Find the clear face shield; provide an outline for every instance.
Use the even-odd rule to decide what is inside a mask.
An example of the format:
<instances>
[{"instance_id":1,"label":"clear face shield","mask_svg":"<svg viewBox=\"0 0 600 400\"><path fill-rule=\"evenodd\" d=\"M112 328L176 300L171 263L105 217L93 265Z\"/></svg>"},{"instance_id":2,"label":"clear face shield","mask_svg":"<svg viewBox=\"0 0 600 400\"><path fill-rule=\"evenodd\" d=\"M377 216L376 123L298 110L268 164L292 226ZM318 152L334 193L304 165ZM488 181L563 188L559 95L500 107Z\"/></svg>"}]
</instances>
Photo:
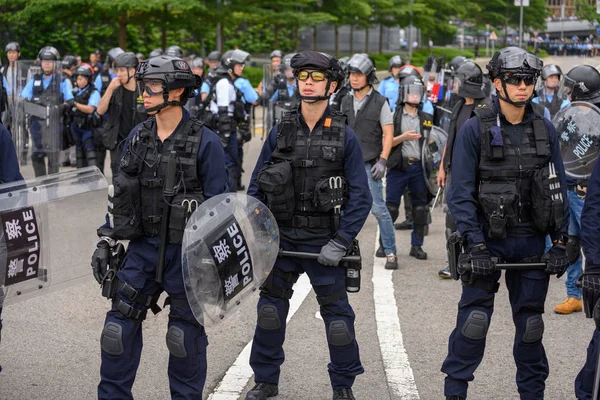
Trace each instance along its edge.
<instances>
[{"instance_id":1,"label":"clear face shield","mask_svg":"<svg viewBox=\"0 0 600 400\"><path fill-rule=\"evenodd\" d=\"M399 98L402 103L408 103L414 105L420 104L423 100L425 93L425 86L418 84L412 84L408 85L400 85L399 90Z\"/></svg>"},{"instance_id":2,"label":"clear face shield","mask_svg":"<svg viewBox=\"0 0 600 400\"><path fill-rule=\"evenodd\" d=\"M564 100L568 99L571 94L576 83L574 80L565 75L563 75L557 94L558 97Z\"/></svg>"}]
</instances>

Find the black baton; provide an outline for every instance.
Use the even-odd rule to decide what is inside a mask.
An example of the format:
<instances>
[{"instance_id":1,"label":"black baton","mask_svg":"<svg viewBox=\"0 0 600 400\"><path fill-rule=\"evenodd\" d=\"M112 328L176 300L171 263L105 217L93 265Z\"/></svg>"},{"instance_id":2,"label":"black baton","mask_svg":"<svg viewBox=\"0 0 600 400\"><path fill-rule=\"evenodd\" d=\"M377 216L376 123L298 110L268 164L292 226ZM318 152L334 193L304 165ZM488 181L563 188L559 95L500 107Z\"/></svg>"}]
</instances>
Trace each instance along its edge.
<instances>
[{"instance_id":1,"label":"black baton","mask_svg":"<svg viewBox=\"0 0 600 400\"><path fill-rule=\"evenodd\" d=\"M280 249L278 255L284 257L294 257L304 259L318 259L319 253L300 252L292 251L288 251ZM361 262L361 256L345 256L339 261L352 262Z\"/></svg>"},{"instance_id":2,"label":"black baton","mask_svg":"<svg viewBox=\"0 0 600 400\"><path fill-rule=\"evenodd\" d=\"M162 283L164 271L166 251L168 240L168 230L172 200L175 196L175 184L176 176L177 158L175 151L171 151L168 157L167 168L164 189L164 197L165 205L163 211L161 223L160 241L158 265L157 266L155 280L158 283Z\"/></svg>"}]
</instances>

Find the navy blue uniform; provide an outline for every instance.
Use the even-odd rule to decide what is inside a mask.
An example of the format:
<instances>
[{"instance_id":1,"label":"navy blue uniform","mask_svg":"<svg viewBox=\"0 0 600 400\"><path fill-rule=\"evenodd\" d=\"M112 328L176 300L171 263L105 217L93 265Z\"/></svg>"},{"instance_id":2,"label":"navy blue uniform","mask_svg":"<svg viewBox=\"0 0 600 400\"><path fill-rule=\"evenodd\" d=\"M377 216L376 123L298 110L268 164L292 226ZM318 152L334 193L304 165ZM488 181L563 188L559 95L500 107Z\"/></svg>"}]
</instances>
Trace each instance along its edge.
<instances>
[{"instance_id":1,"label":"navy blue uniform","mask_svg":"<svg viewBox=\"0 0 600 400\"><path fill-rule=\"evenodd\" d=\"M186 356L182 357L169 356L168 373L172 398L189 400L201 399L207 371L206 350L208 342L204 328L196 321L187 302L182 275L181 256L182 248L181 244L168 244L165 259L165 268L162 286L155 281L155 276L160 243L159 237L142 237L130 241L126 257L118 274L119 279L145 295L158 297L164 289L174 302L170 308L168 326L180 328L184 335ZM113 303L113 309L107 313L105 325L111 322L122 327L123 349L121 355L111 355L102 350L101 382L98 387L98 399L133 399L131 391L140 360L142 348L142 320L129 319L115 309ZM207 199L228 191L223 148L215 133L204 126L198 156L198 176L203 185L203 192ZM117 295L120 300L137 309L147 310L142 304L128 300L118 288ZM188 112L184 109L182 120L174 132L163 144L172 139L175 133L190 117ZM124 147L124 155L132 138L140 128L141 124L132 130Z\"/></svg>"},{"instance_id":2,"label":"navy blue uniform","mask_svg":"<svg viewBox=\"0 0 600 400\"><path fill-rule=\"evenodd\" d=\"M585 269L586 273L600 271L600 162L596 162L588 185L585 201L581 215L581 243L585 255L586 263ZM577 376L575 382L575 393L577 398L583 400L592 400L594 377L597 366L598 353L600 350L600 330L594 329L593 336L589 344L587 351L587 356L585 364Z\"/></svg>"},{"instance_id":3,"label":"navy blue uniform","mask_svg":"<svg viewBox=\"0 0 600 400\"><path fill-rule=\"evenodd\" d=\"M485 243L491 257L498 257L505 262L519 262L531 257L539 257L544 253L545 235L537 232L530 226L519 226L520 230L509 232L505 239L487 239L483 233L487 231L477 200L477 193L479 185L480 133L478 120L474 116L464 124L456 138L452 159L453 181L448 190L448 206L457 223L458 229L469 241L469 245ZM513 352L517 369L516 380L521 399L542 399L549 368L542 341L543 324L541 319L550 276L543 270L515 270L504 273L516 329ZM447 374L445 381L445 394L466 397L468 383L474 379L474 373L483 358L487 328L477 337L466 337L465 333L467 320L475 314L482 320L491 321L494 299L501 273L497 271L490 275L479 278L474 285L463 285L462 295L458 305L457 324L449 339L448 354L441 371ZM549 120L544 119L551 150L550 162L554 163L561 182L562 195L565 200L563 226L551 235L553 239L566 234L569 214L564 170L554 126ZM501 124L509 133L511 125L502 115L496 98L493 105L495 112L500 113ZM523 120L519 125L523 125L534 118L532 107L528 106ZM526 329L528 324L534 324L542 329L532 333Z\"/></svg>"},{"instance_id":4,"label":"navy blue uniform","mask_svg":"<svg viewBox=\"0 0 600 400\"><path fill-rule=\"evenodd\" d=\"M314 260L278 257L273 268L273 286L284 291L290 290L296 280L283 278L300 274L306 271L318 299L333 298L331 302L321 306L321 313L329 340L332 324L347 326L348 337L344 343L331 343L328 339L331 362L327 365L333 389L351 388L356 376L364 372L359 356L359 351L354 332L354 322L355 316L345 291L345 268L325 266ZM282 235L281 247L286 250L319 253L323 245L336 235L350 242L359 233L370 211L372 202L360 144L356 135L349 127L345 126L344 158L344 174L349 184L349 198L343 209L339 228L336 234L332 233L329 237L317 237L313 240L304 241L286 239L286 233L279 230ZM278 316L279 326L266 329L257 324L249 363L254 371L256 382L277 384L279 380L280 368L284 360L283 344L285 339L286 320L289 309L289 299L262 293L256 309L260 316L260 309L268 309ZM271 131L266 140L251 178L248 194L266 203L266 200L258 190L257 177L264 164L269 161L276 147L278 124ZM305 135L310 135L310 131L300 115L299 121ZM303 234L310 235L309 229L297 228ZM327 110L315 128L323 124Z\"/></svg>"},{"instance_id":5,"label":"navy blue uniform","mask_svg":"<svg viewBox=\"0 0 600 400\"><path fill-rule=\"evenodd\" d=\"M0 184L5 183L23 180L23 178L19 170L19 164L17 158L17 156L11 136L8 130L0 122ZM1 339L2 321L0 318L0 337ZM2 312L2 301L0 301L0 317ZM0 365L0 371L2 369Z\"/></svg>"}]
</instances>

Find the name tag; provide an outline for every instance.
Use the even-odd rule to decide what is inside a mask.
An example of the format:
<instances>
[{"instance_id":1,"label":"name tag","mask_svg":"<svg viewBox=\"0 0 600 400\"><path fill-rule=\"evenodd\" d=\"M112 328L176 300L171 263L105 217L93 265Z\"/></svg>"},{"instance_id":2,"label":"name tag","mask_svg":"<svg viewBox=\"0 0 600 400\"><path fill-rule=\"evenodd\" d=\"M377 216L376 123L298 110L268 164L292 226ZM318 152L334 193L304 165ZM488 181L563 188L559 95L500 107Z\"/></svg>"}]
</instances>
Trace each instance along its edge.
<instances>
[{"instance_id":1,"label":"name tag","mask_svg":"<svg viewBox=\"0 0 600 400\"><path fill-rule=\"evenodd\" d=\"M42 82L40 81L34 81L34 86L41 86Z\"/></svg>"}]
</instances>

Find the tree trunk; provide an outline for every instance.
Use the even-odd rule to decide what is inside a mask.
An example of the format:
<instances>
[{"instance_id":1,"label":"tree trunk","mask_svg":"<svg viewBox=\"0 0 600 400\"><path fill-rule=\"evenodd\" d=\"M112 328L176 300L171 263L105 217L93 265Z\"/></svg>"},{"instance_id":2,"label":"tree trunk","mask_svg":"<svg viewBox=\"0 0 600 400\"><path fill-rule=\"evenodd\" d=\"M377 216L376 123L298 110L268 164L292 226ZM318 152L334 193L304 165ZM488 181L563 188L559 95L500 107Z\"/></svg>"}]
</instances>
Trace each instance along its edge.
<instances>
[{"instance_id":1,"label":"tree trunk","mask_svg":"<svg viewBox=\"0 0 600 400\"><path fill-rule=\"evenodd\" d=\"M368 25L365 29L365 53L367 53L368 55L369 49L369 28Z\"/></svg>"},{"instance_id":2,"label":"tree trunk","mask_svg":"<svg viewBox=\"0 0 600 400\"><path fill-rule=\"evenodd\" d=\"M315 25L313 31L313 49L314 51L318 51L317 48L317 25Z\"/></svg>"},{"instance_id":3,"label":"tree trunk","mask_svg":"<svg viewBox=\"0 0 600 400\"><path fill-rule=\"evenodd\" d=\"M276 24L274 27L274 44L273 42L274 49L278 49L279 48L278 39L278 34L281 28L281 26Z\"/></svg>"},{"instance_id":4,"label":"tree trunk","mask_svg":"<svg viewBox=\"0 0 600 400\"><path fill-rule=\"evenodd\" d=\"M381 24L378 26L380 27L379 34L379 41L378 52L379 54L383 53L382 49L383 37L383 25Z\"/></svg>"},{"instance_id":5,"label":"tree trunk","mask_svg":"<svg viewBox=\"0 0 600 400\"><path fill-rule=\"evenodd\" d=\"M167 29L166 22L168 19L168 5L165 5L163 11L163 21L164 21L161 27L161 46L164 52L165 49L166 51L167 45Z\"/></svg>"},{"instance_id":6,"label":"tree trunk","mask_svg":"<svg viewBox=\"0 0 600 400\"><path fill-rule=\"evenodd\" d=\"M338 58L339 58L339 31L337 23L335 26L334 24L335 40L335 57Z\"/></svg>"},{"instance_id":7,"label":"tree trunk","mask_svg":"<svg viewBox=\"0 0 600 400\"><path fill-rule=\"evenodd\" d=\"M354 54L354 26L352 23L350 26L350 53L351 55Z\"/></svg>"},{"instance_id":8,"label":"tree trunk","mask_svg":"<svg viewBox=\"0 0 600 400\"><path fill-rule=\"evenodd\" d=\"M119 47L126 51L127 49L127 45L126 41L127 35L127 10L123 10L119 19L119 37L118 39Z\"/></svg>"}]
</instances>

